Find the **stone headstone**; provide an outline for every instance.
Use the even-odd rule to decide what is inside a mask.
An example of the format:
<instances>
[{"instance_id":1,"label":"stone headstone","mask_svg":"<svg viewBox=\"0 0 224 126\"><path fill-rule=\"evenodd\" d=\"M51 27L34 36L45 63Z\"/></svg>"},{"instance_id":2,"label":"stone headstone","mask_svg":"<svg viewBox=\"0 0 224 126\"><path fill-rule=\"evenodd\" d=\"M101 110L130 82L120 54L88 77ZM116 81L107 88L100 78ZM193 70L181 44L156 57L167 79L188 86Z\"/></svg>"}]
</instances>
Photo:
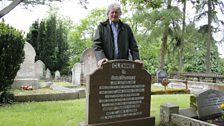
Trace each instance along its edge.
<instances>
[{"instance_id":1,"label":"stone headstone","mask_svg":"<svg viewBox=\"0 0 224 126\"><path fill-rule=\"evenodd\" d=\"M35 62L35 76L40 79L43 79L44 77L45 68L45 64L40 60L39 60Z\"/></svg>"},{"instance_id":2,"label":"stone headstone","mask_svg":"<svg viewBox=\"0 0 224 126\"><path fill-rule=\"evenodd\" d=\"M30 43L26 42L25 43L24 47L25 57L24 62L21 64L20 69L19 71L18 71L13 84L12 87L15 88L20 88L22 86L32 86L33 88L37 88L41 85L38 84L38 79L35 75L35 59L36 53L34 49Z\"/></svg>"},{"instance_id":3,"label":"stone headstone","mask_svg":"<svg viewBox=\"0 0 224 126\"><path fill-rule=\"evenodd\" d=\"M98 69L93 73L87 77L87 87L86 91L87 105L87 114L86 126L92 126L155 126L155 118L150 116L150 104L151 98L150 94L151 88L151 75L145 70L141 64L130 61L124 60L117 60L115 61L110 61L102 66L102 67Z\"/></svg>"},{"instance_id":4,"label":"stone headstone","mask_svg":"<svg viewBox=\"0 0 224 126\"><path fill-rule=\"evenodd\" d=\"M157 83L161 83L163 79L166 79L168 75L166 71L162 70L158 70L160 71L157 71L156 75L157 79Z\"/></svg>"},{"instance_id":5,"label":"stone headstone","mask_svg":"<svg viewBox=\"0 0 224 126\"><path fill-rule=\"evenodd\" d=\"M59 70L55 71L55 80L60 80L61 76L59 71L57 71Z\"/></svg>"},{"instance_id":6,"label":"stone headstone","mask_svg":"<svg viewBox=\"0 0 224 126\"><path fill-rule=\"evenodd\" d=\"M83 75L84 79L82 80L86 80L86 76L94 72L97 68L97 61L95 55L95 54L92 48L87 48L89 49L86 49L83 53L81 57L81 63L83 63Z\"/></svg>"},{"instance_id":7,"label":"stone headstone","mask_svg":"<svg viewBox=\"0 0 224 126\"><path fill-rule=\"evenodd\" d=\"M223 92L211 89L208 90L201 93L196 96L196 107L197 105L199 119L200 119L204 120L214 118L220 116L221 112L221 110L218 106L223 103L224 103L224 94Z\"/></svg>"},{"instance_id":8,"label":"stone headstone","mask_svg":"<svg viewBox=\"0 0 224 126\"><path fill-rule=\"evenodd\" d=\"M46 74L45 78L46 80L50 80L51 78L51 73L49 69L48 68L45 72Z\"/></svg>"},{"instance_id":9,"label":"stone headstone","mask_svg":"<svg viewBox=\"0 0 224 126\"><path fill-rule=\"evenodd\" d=\"M74 64L74 65L72 69L72 83L76 85L80 85L82 82L82 64L81 63L78 63Z\"/></svg>"}]
</instances>

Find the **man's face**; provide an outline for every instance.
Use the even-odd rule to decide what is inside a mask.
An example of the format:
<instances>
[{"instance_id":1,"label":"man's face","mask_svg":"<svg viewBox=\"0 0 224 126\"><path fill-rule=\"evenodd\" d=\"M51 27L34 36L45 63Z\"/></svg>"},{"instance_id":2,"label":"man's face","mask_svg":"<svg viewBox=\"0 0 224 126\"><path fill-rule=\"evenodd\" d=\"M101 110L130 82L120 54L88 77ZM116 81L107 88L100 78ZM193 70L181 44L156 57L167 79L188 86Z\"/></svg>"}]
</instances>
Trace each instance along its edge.
<instances>
[{"instance_id":1,"label":"man's face","mask_svg":"<svg viewBox=\"0 0 224 126\"><path fill-rule=\"evenodd\" d=\"M109 21L110 19L112 22L116 22L119 21L120 15L120 11L113 9L111 9L108 14Z\"/></svg>"}]
</instances>

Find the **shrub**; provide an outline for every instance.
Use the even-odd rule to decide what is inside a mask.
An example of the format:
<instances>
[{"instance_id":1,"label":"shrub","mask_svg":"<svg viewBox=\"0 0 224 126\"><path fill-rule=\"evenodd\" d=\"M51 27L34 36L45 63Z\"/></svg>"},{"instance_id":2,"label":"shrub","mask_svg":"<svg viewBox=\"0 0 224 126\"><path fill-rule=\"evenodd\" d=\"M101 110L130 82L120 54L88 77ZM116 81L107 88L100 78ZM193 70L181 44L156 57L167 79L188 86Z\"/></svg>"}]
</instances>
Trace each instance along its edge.
<instances>
[{"instance_id":1,"label":"shrub","mask_svg":"<svg viewBox=\"0 0 224 126\"><path fill-rule=\"evenodd\" d=\"M6 99L2 97L4 97L8 96L6 92L10 89L12 84L13 84L15 77L17 73L20 68L20 64L23 62L24 58L24 52L23 48L24 48L25 41L21 32L7 25L3 22L0 22L0 99ZM0 101L1 102L6 101L4 100L2 101Z\"/></svg>"}]
</instances>

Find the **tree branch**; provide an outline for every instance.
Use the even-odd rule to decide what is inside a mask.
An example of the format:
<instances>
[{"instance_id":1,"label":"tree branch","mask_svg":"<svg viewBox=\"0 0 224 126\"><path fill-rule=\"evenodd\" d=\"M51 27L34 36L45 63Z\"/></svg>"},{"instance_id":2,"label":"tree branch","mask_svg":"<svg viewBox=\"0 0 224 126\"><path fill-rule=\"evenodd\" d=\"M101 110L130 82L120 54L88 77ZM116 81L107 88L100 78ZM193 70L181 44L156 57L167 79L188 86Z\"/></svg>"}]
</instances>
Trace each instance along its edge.
<instances>
[{"instance_id":1,"label":"tree branch","mask_svg":"<svg viewBox=\"0 0 224 126\"><path fill-rule=\"evenodd\" d=\"M15 0L6 7L0 11L0 19L7 14L12 10L19 4L24 0Z\"/></svg>"}]
</instances>

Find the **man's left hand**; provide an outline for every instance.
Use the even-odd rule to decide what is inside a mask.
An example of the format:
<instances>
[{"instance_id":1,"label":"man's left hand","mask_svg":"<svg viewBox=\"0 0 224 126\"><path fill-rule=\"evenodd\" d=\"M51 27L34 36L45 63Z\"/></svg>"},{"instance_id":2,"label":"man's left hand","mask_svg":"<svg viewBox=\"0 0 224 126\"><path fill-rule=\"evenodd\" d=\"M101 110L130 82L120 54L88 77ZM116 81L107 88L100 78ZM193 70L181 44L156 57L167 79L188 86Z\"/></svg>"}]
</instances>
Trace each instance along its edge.
<instances>
[{"instance_id":1,"label":"man's left hand","mask_svg":"<svg viewBox=\"0 0 224 126\"><path fill-rule=\"evenodd\" d=\"M143 64L143 61L139 60L135 60L133 61L141 64Z\"/></svg>"}]
</instances>

